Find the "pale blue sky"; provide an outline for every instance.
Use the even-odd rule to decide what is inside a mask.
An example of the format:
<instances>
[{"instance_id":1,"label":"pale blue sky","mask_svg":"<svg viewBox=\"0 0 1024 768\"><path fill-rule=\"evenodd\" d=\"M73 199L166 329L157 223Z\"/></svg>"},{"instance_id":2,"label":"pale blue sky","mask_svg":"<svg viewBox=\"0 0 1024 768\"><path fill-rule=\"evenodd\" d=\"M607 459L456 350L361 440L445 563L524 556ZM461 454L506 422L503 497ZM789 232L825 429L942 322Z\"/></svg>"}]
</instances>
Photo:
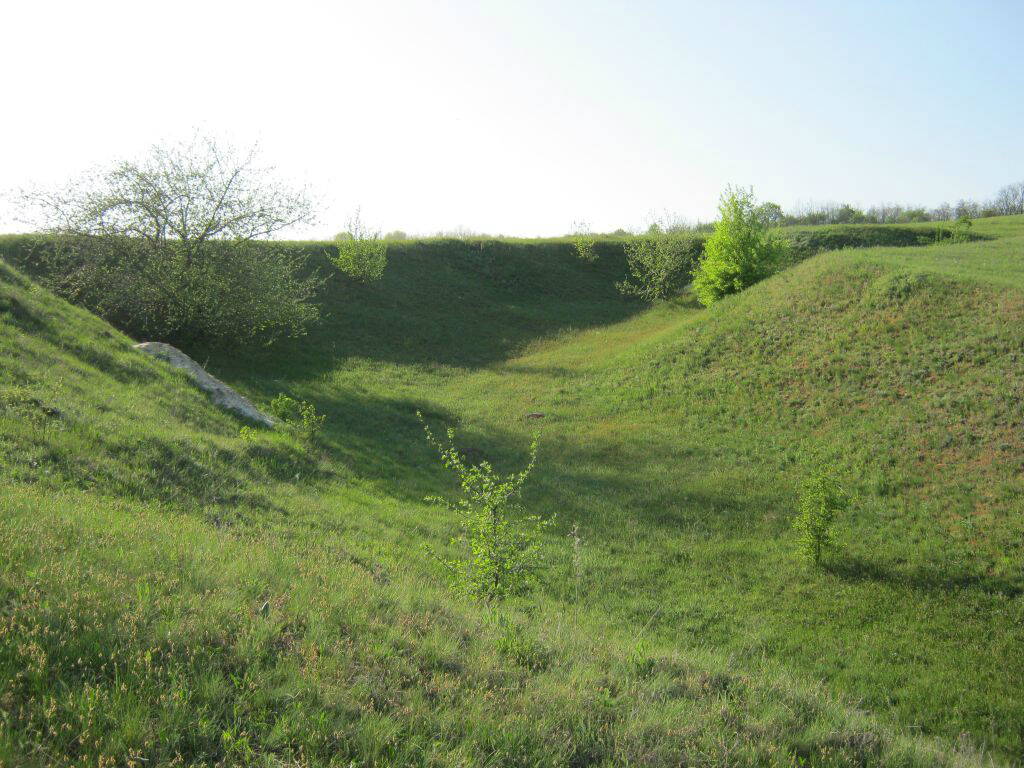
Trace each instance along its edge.
<instances>
[{"instance_id":1,"label":"pale blue sky","mask_svg":"<svg viewBox=\"0 0 1024 768\"><path fill-rule=\"evenodd\" d=\"M187 136L194 126L242 144L258 141L281 171L320 190L325 207L320 225L299 235L333 235L358 204L372 225L422 234L461 227L492 233L542 235L565 233L581 218L598 230L643 226L652 214L710 219L723 185L753 185L759 196L791 207L802 201L898 202L931 205L961 197L988 198L1003 184L1024 179L1024 2L701 3L679 2L205 2L174 3L19 3L5 10L7 34L0 56L5 117L0 123L0 186L55 182L90 166L141 151L154 141ZM0 229L17 229L6 212Z\"/></svg>"}]
</instances>

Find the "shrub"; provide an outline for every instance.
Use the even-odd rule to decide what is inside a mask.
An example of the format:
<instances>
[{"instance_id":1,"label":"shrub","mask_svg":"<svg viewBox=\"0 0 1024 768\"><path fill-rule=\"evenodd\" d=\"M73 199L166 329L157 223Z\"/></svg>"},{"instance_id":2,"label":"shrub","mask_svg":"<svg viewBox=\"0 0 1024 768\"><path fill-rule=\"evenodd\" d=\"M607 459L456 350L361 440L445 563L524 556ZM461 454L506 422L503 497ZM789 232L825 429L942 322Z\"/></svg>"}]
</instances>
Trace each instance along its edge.
<instances>
[{"instance_id":1,"label":"shrub","mask_svg":"<svg viewBox=\"0 0 1024 768\"><path fill-rule=\"evenodd\" d=\"M442 464L458 476L463 497L454 503L435 497L427 500L444 504L461 518L462 532L450 541L465 551L459 558L447 558L431 551L447 572L457 590L476 598L488 601L525 593L533 586L540 563L539 538L542 531L554 521L533 515L521 516L518 522L513 517L521 510L516 501L536 462L537 440L531 442L529 463L520 472L502 476L485 460L473 465L455 448L453 428L446 429L446 442L438 440L424 421L424 428L428 442L438 451ZM417 417L423 422L422 413Z\"/></svg>"},{"instance_id":2,"label":"shrub","mask_svg":"<svg viewBox=\"0 0 1024 768\"><path fill-rule=\"evenodd\" d=\"M318 414L314 405L307 402L302 402L300 409L300 422L301 428L307 439L312 440L316 438L321 430L326 418L326 414Z\"/></svg>"},{"instance_id":3,"label":"shrub","mask_svg":"<svg viewBox=\"0 0 1024 768\"><path fill-rule=\"evenodd\" d=\"M662 233L659 228L657 233L644 235L626 243L624 247L630 276L616 285L623 294L637 296L647 301L665 299L681 290L686 284L703 248L703 240L698 236L675 233Z\"/></svg>"},{"instance_id":4,"label":"shrub","mask_svg":"<svg viewBox=\"0 0 1024 768\"><path fill-rule=\"evenodd\" d=\"M832 469L824 465L818 467L805 478L801 490L798 513L792 525L799 535L798 541L801 555L808 561L819 566L826 551L835 545L833 527L836 517L848 508L848 497L839 484Z\"/></svg>"},{"instance_id":5,"label":"shrub","mask_svg":"<svg viewBox=\"0 0 1024 768\"><path fill-rule=\"evenodd\" d=\"M358 209L348 223L347 231L338 235L336 240L337 254L335 263L342 272L362 282L376 282L382 278L386 267L388 245L387 240L381 237L379 232L367 229L360 219L360 213Z\"/></svg>"},{"instance_id":6,"label":"shrub","mask_svg":"<svg viewBox=\"0 0 1024 768\"><path fill-rule=\"evenodd\" d=\"M770 275L781 265L788 252L787 242L769 228L755 204L755 199L752 190L728 188L723 194L719 206L721 217L705 244L703 257L694 273L693 286L698 299L704 306L709 306L728 294L736 293Z\"/></svg>"},{"instance_id":7,"label":"shrub","mask_svg":"<svg viewBox=\"0 0 1024 768\"><path fill-rule=\"evenodd\" d=\"M956 221L951 228L950 240L955 243L963 243L971 240L971 230L973 225L971 219L967 216L960 216Z\"/></svg>"},{"instance_id":8,"label":"shrub","mask_svg":"<svg viewBox=\"0 0 1024 768\"><path fill-rule=\"evenodd\" d=\"M269 408L273 417L285 422L290 422L299 418L300 412L300 402L283 393L279 393L271 402Z\"/></svg>"},{"instance_id":9,"label":"shrub","mask_svg":"<svg viewBox=\"0 0 1024 768\"><path fill-rule=\"evenodd\" d=\"M254 153L238 154L205 138L186 144L154 148L148 157L138 162L123 162L110 170L75 182L64 190L25 193L24 204L38 212L42 226L56 237L34 254L39 279L62 296L97 313L133 336L179 343L270 343L281 337L301 335L319 316L311 301L321 283L317 276L305 274L305 262L265 241L273 234L296 224L312 221L312 206L305 194L288 189L254 164Z\"/></svg>"},{"instance_id":10,"label":"shrub","mask_svg":"<svg viewBox=\"0 0 1024 768\"><path fill-rule=\"evenodd\" d=\"M317 437L323 426L326 416L317 412L315 405L306 401L298 401L282 392L272 400L270 404L271 414L278 419L299 429L310 442Z\"/></svg>"},{"instance_id":11,"label":"shrub","mask_svg":"<svg viewBox=\"0 0 1024 768\"><path fill-rule=\"evenodd\" d=\"M574 233L572 237L573 244L578 258L583 261L591 263L597 261L598 255L595 249L596 243L596 239L586 222L578 222L574 228Z\"/></svg>"}]
</instances>

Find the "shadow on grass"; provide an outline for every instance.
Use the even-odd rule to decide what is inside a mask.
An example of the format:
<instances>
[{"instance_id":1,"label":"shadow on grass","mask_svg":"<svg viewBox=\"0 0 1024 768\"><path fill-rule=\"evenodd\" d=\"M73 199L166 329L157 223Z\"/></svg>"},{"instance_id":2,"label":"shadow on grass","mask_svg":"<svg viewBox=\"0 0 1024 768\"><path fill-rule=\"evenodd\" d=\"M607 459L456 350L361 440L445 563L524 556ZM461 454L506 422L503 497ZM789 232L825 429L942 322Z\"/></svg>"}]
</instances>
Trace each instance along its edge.
<instances>
[{"instance_id":1,"label":"shadow on grass","mask_svg":"<svg viewBox=\"0 0 1024 768\"><path fill-rule=\"evenodd\" d=\"M280 341L271 348L256 350L187 350L202 360L207 353L227 376L254 380L270 378L306 379L334 369L343 359L353 357L406 365L436 365L475 368L506 360L532 341L572 328L581 329L619 322L647 308L643 303L620 295L614 284L626 274L622 253L608 252L595 264L582 263L566 246L541 249L513 248L499 241L481 244L458 241L443 241L426 247L395 248L382 281L365 285L339 274L322 252L310 255L311 264L329 277L319 299L322 321L301 339Z\"/></svg>"},{"instance_id":2,"label":"shadow on grass","mask_svg":"<svg viewBox=\"0 0 1024 768\"><path fill-rule=\"evenodd\" d=\"M826 571L837 577L849 582L874 582L932 593L946 593L952 591L967 589L999 594L1012 598L1024 594L1024 588L1019 581L962 570L946 570L930 569L915 567L909 570L902 570L854 555L845 555L834 559L823 566Z\"/></svg>"}]
</instances>

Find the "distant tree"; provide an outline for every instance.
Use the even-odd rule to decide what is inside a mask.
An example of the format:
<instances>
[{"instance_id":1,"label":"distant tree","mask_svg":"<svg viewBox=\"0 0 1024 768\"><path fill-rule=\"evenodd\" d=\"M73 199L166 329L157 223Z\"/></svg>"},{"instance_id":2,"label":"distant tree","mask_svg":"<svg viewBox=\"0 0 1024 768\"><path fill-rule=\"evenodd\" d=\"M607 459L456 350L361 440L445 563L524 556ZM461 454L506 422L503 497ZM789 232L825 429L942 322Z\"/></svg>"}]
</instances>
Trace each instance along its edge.
<instances>
[{"instance_id":1,"label":"distant tree","mask_svg":"<svg viewBox=\"0 0 1024 768\"><path fill-rule=\"evenodd\" d=\"M1000 189L992 205L999 215L1011 215L1024 213L1024 181L1019 183L1007 185Z\"/></svg>"},{"instance_id":2,"label":"distant tree","mask_svg":"<svg viewBox=\"0 0 1024 768\"><path fill-rule=\"evenodd\" d=\"M277 232L314 220L312 205L308 195L277 180L271 169L256 166L256 149L240 152L198 135L190 142L154 147L143 160L122 162L107 171L97 172L56 191L25 192L24 202L39 218L45 231L55 236L55 246L46 254L43 280L61 295L81 304L137 336L175 342L270 342L281 336L300 335L319 315L311 300L320 282L316 276L303 276L303 259L266 241Z\"/></svg>"},{"instance_id":3,"label":"distant tree","mask_svg":"<svg viewBox=\"0 0 1024 768\"><path fill-rule=\"evenodd\" d=\"M384 235L384 240L395 241L401 241L409 239L407 233L401 230L395 230Z\"/></svg>"},{"instance_id":4,"label":"distant tree","mask_svg":"<svg viewBox=\"0 0 1024 768\"><path fill-rule=\"evenodd\" d=\"M966 199L962 199L957 202L953 212L956 219L968 218L969 219L978 218L981 210L981 206L977 202Z\"/></svg>"},{"instance_id":5,"label":"distant tree","mask_svg":"<svg viewBox=\"0 0 1024 768\"><path fill-rule=\"evenodd\" d=\"M920 207L916 208L908 208L903 210L899 217L898 222L903 223L926 222L931 220L929 212L923 208Z\"/></svg>"},{"instance_id":6,"label":"distant tree","mask_svg":"<svg viewBox=\"0 0 1024 768\"><path fill-rule=\"evenodd\" d=\"M842 224L852 224L863 223L866 219L864 212L857 208L848 204L843 204L834 211L831 223Z\"/></svg>"},{"instance_id":7,"label":"distant tree","mask_svg":"<svg viewBox=\"0 0 1024 768\"><path fill-rule=\"evenodd\" d=\"M768 226L776 226L782 223L783 217L783 211L780 205L776 203L767 201L757 206L756 211L757 216Z\"/></svg>"}]
</instances>

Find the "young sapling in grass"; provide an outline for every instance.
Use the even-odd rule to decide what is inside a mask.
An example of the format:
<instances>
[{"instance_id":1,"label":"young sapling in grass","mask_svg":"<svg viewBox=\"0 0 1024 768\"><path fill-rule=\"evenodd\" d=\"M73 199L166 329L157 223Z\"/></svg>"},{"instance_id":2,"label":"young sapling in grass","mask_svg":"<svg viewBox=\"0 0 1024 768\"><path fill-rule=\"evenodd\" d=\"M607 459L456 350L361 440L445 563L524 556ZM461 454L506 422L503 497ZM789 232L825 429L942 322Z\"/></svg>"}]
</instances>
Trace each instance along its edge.
<instances>
[{"instance_id":1,"label":"young sapling in grass","mask_svg":"<svg viewBox=\"0 0 1024 768\"><path fill-rule=\"evenodd\" d=\"M526 467L517 473L501 476L486 459L474 465L454 446L455 432L450 426L443 441L436 437L418 411L417 416L423 424L428 442L437 450L442 464L459 478L462 497L454 503L438 497L428 497L428 501L440 503L457 513L461 521L462 532L451 539L451 544L464 550L460 556L452 558L428 549L431 555L443 566L456 590L488 602L528 592L535 583L541 562L540 537L544 529L553 524L553 518L543 519L536 515L519 515L521 508L517 501L522 488L537 462L537 436L530 443L530 457Z\"/></svg>"},{"instance_id":2,"label":"young sapling in grass","mask_svg":"<svg viewBox=\"0 0 1024 768\"><path fill-rule=\"evenodd\" d=\"M272 415L283 422L296 427L304 436L307 440L312 441L319 435L326 418L326 414L318 414L315 405L306 401L299 401L283 393L281 393L270 402L270 410Z\"/></svg>"},{"instance_id":3,"label":"young sapling in grass","mask_svg":"<svg viewBox=\"0 0 1024 768\"><path fill-rule=\"evenodd\" d=\"M849 503L847 494L838 483L833 468L827 465L820 465L805 477L801 490L798 513L793 522L793 527L798 533L798 542L801 555L809 562L817 566L821 565L827 552L835 547L834 524L837 516L846 511Z\"/></svg>"}]
</instances>

